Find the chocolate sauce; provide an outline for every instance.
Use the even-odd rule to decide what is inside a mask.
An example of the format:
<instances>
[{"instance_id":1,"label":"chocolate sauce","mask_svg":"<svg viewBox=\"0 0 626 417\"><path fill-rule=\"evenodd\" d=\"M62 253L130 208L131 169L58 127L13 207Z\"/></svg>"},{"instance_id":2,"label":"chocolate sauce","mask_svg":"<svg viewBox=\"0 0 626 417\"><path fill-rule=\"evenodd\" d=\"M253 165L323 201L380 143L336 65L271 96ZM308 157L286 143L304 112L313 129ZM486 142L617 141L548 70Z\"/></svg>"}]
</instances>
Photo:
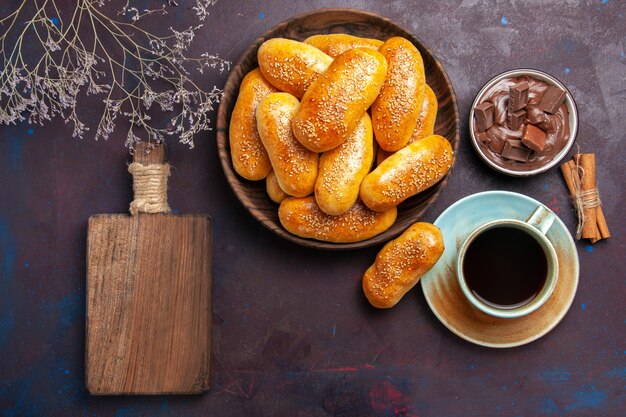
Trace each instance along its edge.
<instances>
[{"instance_id":1,"label":"chocolate sauce","mask_svg":"<svg viewBox=\"0 0 626 417\"><path fill-rule=\"evenodd\" d=\"M551 161L563 148L567 143L570 137L569 114L566 104L562 103L554 114L544 113L537 115L533 112L528 113L524 121L518 125L514 125L515 130L509 129L508 115L510 88L523 83L528 83L528 103L527 108L533 109L539 106L542 97L550 85L545 82L529 76L522 76L503 79L485 91L478 103L492 102L494 107L494 123L486 132L485 140L478 142L485 156L500 166L516 171L525 171L543 166ZM509 140L521 140L525 123L534 122L538 116L541 117L541 123L536 125L546 132L545 147L540 151L533 151L527 161L518 161L505 158L492 149L498 149ZM479 133L475 123L475 134Z\"/></svg>"},{"instance_id":2,"label":"chocolate sauce","mask_svg":"<svg viewBox=\"0 0 626 417\"><path fill-rule=\"evenodd\" d=\"M468 286L475 296L485 303L493 307L511 309L527 304L540 292L546 282L548 269L547 258L539 243L530 235L522 230L506 226L502 226L489 229L483 232L472 241L466 251L463 263L463 273Z\"/></svg>"}]
</instances>

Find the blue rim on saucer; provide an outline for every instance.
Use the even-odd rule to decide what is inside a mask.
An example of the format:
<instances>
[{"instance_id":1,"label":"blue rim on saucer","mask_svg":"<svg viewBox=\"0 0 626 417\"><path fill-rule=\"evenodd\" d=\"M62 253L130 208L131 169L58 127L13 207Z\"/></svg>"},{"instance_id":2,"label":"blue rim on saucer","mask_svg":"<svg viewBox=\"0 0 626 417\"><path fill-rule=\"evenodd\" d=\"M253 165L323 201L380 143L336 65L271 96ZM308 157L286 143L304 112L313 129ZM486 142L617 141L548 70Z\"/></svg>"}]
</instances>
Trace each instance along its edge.
<instances>
[{"instance_id":1,"label":"blue rim on saucer","mask_svg":"<svg viewBox=\"0 0 626 417\"><path fill-rule=\"evenodd\" d=\"M499 318L488 315L470 304L461 291L456 276L456 260L459 247L472 230L489 221L506 218L524 220L542 203L525 195L506 191L487 191L468 196L458 201L446 209L433 223L441 229L444 239L444 253L435 266L422 277L420 281L427 303L437 318L451 331L466 340L483 346L501 348L523 345L541 337L554 328L566 314L572 303L577 289L579 274L579 262L575 244L567 228L557 216L553 225L546 235L556 249L559 262L559 276L557 286L552 295L545 304L531 314L516 318Z\"/></svg>"}]
</instances>

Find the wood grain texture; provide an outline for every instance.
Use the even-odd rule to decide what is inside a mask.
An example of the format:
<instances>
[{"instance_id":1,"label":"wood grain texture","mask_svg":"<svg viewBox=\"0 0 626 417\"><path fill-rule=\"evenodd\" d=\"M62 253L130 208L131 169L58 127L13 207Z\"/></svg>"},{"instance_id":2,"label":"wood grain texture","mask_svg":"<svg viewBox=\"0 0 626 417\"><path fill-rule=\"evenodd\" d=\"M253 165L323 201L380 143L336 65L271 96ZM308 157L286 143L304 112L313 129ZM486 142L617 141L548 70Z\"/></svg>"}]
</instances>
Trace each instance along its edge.
<instances>
[{"instance_id":1,"label":"wood grain texture","mask_svg":"<svg viewBox=\"0 0 626 417\"><path fill-rule=\"evenodd\" d=\"M163 143L148 143L144 141L135 144L134 149L133 160L144 165L159 164L165 163L167 159L167 146Z\"/></svg>"},{"instance_id":2,"label":"wood grain texture","mask_svg":"<svg viewBox=\"0 0 626 417\"><path fill-rule=\"evenodd\" d=\"M439 105L435 128L435 133L446 137L450 142L456 155L460 141L459 114L456 101L456 96L449 79L442 65L422 41L390 20L369 12L349 9L325 9L300 15L283 22L268 31L255 40L232 69L224 88L224 96L219 106L217 124L217 136L219 157L227 179L235 195L252 216L273 232L289 241L308 247L333 250L347 250L361 248L379 244L399 235L408 227L420 219L422 215L436 199L445 186L452 170L437 184L416 196L409 199L398 207L398 217L396 222L391 228L379 235L361 242L349 243L338 243L324 242L301 238L286 231L279 222L277 212L278 206L268 197L263 183L248 181L238 176L233 169L229 148L228 129L231 115L243 77L250 71L257 67L257 52L260 45L269 38L284 37L301 41L314 34L345 33L357 36L385 40L394 36L401 36L411 41L418 49L423 56L427 82L437 97Z\"/></svg>"},{"instance_id":3,"label":"wood grain texture","mask_svg":"<svg viewBox=\"0 0 626 417\"><path fill-rule=\"evenodd\" d=\"M211 240L210 217L201 215L140 214L135 215L93 215L88 222L87 261L86 384L89 392L95 395L200 393L208 390L211 341Z\"/></svg>"}]
</instances>

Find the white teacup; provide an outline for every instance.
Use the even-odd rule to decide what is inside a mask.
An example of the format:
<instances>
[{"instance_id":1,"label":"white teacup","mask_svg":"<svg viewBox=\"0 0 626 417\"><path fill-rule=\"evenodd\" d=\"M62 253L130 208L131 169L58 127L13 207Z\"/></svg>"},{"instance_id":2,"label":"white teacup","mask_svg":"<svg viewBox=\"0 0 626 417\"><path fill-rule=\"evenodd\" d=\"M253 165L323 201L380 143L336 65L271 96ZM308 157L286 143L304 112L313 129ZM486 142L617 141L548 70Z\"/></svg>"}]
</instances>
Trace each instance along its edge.
<instances>
[{"instance_id":1,"label":"white teacup","mask_svg":"<svg viewBox=\"0 0 626 417\"><path fill-rule=\"evenodd\" d=\"M526 315L536 310L548 300L557 284L559 268L556 251L546 235L557 215L541 204L526 221L511 219L502 219L491 221L476 228L466 239L460 247L457 262L457 275L459 284L465 296L473 306L490 315L505 318L513 318Z\"/></svg>"}]
</instances>

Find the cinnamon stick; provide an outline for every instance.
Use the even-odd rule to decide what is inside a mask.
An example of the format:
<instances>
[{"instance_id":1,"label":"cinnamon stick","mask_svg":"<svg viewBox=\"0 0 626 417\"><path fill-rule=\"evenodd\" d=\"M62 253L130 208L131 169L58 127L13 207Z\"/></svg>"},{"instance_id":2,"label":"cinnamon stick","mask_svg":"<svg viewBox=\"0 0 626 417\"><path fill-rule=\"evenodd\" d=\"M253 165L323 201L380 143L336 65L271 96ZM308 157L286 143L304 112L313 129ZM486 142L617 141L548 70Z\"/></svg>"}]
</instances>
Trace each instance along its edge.
<instances>
[{"instance_id":1,"label":"cinnamon stick","mask_svg":"<svg viewBox=\"0 0 626 417\"><path fill-rule=\"evenodd\" d=\"M595 154L577 154L573 156L577 165L581 167L581 195L596 189L595 160ZM583 204L583 210L584 220L582 232L582 238L596 239L601 237L597 226L596 207L591 207L587 204Z\"/></svg>"},{"instance_id":2,"label":"cinnamon stick","mask_svg":"<svg viewBox=\"0 0 626 417\"><path fill-rule=\"evenodd\" d=\"M581 202L576 196L580 194L580 179L578 167L574 160L570 160L560 166L568 190L572 198L578 221L578 226L575 235L576 239L580 239L582 230L581 225L584 219Z\"/></svg>"},{"instance_id":3,"label":"cinnamon stick","mask_svg":"<svg viewBox=\"0 0 626 417\"><path fill-rule=\"evenodd\" d=\"M611 236L608 227L601 205L597 189L595 174L595 154L575 154L573 159L561 165L560 167L568 189L573 199L579 221L579 226L576 235L576 239L585 238L589 238L592 244L600 240Z\"/></svg>"},{"instance_id":4,"label":"cinnamon stick","mask_svg":"<svg viewBox=\"0 0 626 417\"><path fill-rule=\"evenodd\" d=\"M601 206L596 207L596 216L598 229L600 233L602 239L605 239L611 237L611 235L604 215Z\"/></svg>"},{"instance_id":5,"label":"cinnamon stick","mask_svg":"<svg viewBox=\"0 0 626 417\"><path fill-rule=\"evenodd\" d=\"M597 240L609 238L611 236L608 227L604 214L602 210L602 206L599 197L597 187L597 181L595 177L595 158L594 154L584 154L580 157L583 161L586 157L587 158L594 161L588 163L593 163L593 189L596 195L597 199L597 204L595 208L596 225L597 233L595 238L592 238L592 243L595 243Z\"/></svg>"},{"instance_id":6,"label":"cinnamon stick","mask_svg":"<svg viewBox=\"0 0 626 417\"><path fill-rule=\"evenodd\" d=\"M580 180L577 173L576 174L576 169L574 161L570 160L560 166L561 171L563 175L569 192L571 196L575 195Z\"/></svg>"}]
</instances>

